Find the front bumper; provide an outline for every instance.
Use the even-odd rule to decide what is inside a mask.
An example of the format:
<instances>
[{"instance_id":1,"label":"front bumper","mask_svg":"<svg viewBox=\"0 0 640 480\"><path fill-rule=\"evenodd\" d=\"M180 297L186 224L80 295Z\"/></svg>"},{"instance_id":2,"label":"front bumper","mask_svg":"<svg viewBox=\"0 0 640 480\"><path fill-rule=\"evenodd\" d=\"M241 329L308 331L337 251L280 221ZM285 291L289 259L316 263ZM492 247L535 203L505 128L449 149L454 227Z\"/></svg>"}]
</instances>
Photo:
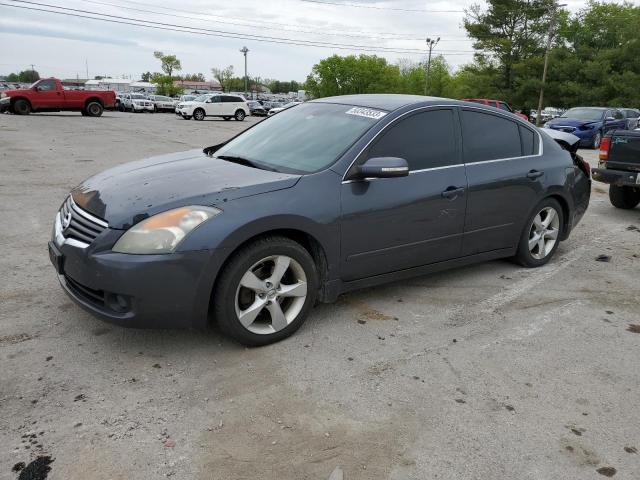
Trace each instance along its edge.
<instances>
[{"instance_id":1,"label":"front bumper","mask_svg":"<svg viewBox=\"0 0 640 480\"><path fill-rule=\"evenodd\" d=\"M154 106L152 105L143 105L132 103L131 108L132 110L137 111L149 111L153 112L154 110Z\"/></svg>"},{"instance_id":2,"label":"front bumper","mask_svg":"<svg viewBox=\"0 0 640 480\"><path fill-rule=\"evenodd\" d=\"M580 139L579 146L591 146L593 142L594 137L598 130L597 128L593 129L582 130L576 127L560 127L544 126L547 128L559 131L563 131L567 133L571 133Z\"/></svg>"},{"instance_id":3,"label":"front bumper","mask_svg":"<svg viewBox=\"0 0 640 480\"><path fill-rule=\"evenodd\" d=\"M119 326L137 328L205 328L208 324L208 310L214 281L227 253L226 249L179 252L163 255L133 255L117 253L107 250L100 251L92 244L85 248L69 243L60 243L60 236L54 231L53 239L49 245L51 259L56 269L58 280L69 297L81 307L96 317ZM111 239L120 237L120 232L109 229L103 233ZM94 243L100 245L99 238Z\"/></svg>"},{"instance_id":4,"label":"front bumper","mask_svg":"<svg viewBox=\"0 0 640 480\"><path fill-rule=\"evenodd\" d=\"M618 186L628 186L640 188L640 173L627 171L601 168L592 168L592 176L593 180L600 182Z\"/></svg>"}]
</instances>

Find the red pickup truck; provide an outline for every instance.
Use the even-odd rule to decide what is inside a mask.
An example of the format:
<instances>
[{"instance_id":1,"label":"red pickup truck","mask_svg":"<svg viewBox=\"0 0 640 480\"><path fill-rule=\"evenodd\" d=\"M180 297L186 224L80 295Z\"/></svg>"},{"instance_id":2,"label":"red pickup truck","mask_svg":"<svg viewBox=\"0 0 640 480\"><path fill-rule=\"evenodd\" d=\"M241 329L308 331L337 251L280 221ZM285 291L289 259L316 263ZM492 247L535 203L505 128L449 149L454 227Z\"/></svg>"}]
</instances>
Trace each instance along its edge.
<instances>
[{"instance_id":1,"label":"red pickup truck","mask_svg":"<svg viewBox=\"0 0 640 480\"><path fill-rule=\"evenodd\" d=\"M104 109L110 109L114 108L116 96L114 91L74 90L65 90L59 79L47 78L36 82L27 89L5 90L0 93L0 111L6 110L19 115L26 115L32 112L55 111L80 111L83 116L97 117L102 115Z\"/></svg>"}]
</instances>

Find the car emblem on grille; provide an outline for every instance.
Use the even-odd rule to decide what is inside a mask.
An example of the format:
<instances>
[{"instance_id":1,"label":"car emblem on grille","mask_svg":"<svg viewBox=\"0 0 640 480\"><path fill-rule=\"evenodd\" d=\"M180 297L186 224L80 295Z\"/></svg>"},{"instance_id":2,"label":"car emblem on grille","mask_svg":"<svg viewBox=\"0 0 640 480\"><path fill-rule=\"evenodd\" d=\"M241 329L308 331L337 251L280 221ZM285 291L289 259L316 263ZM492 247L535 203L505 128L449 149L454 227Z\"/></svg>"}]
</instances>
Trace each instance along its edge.
<instances>
[{"instance_id":1,"label":"car emblem on grille","mask_svg":"<svg viewBox=\"0 0 640 480\"><path fill-rule=\"evenodd\" d=\"M64 217L62 220L62 226L63 230L66 230L69 226L71 222L72 218L72 216L71 212L68 212Z\"/></svg>"}]
</instances>

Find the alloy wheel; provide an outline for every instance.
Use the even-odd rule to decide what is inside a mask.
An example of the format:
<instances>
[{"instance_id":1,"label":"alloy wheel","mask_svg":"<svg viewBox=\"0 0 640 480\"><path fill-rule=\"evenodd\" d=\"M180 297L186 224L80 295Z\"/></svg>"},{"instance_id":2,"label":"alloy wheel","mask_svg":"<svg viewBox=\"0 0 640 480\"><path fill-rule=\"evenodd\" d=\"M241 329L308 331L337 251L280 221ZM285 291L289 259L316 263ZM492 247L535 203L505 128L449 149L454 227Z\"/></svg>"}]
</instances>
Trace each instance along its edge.
<instances>
[{"instance_id":1,"label":"alloy wheel","mask_svg":"<svg viewBox=\"0 0 640 480\"><path fill-rule=\"evenodd\" d=\"M544 207L534 218L530 230L528 243L529 251L534 259L540 260L545 258L553 249L558 239L560 224L559 216L556 210L552 207Z\"/></svg>"},{"instance_id":2,"label":"alloy wheel","mask_svg":"<svg viewBox=\"0 0 640 480\"><path fill-rule=\"evenodd\" d=\"M290 257L283 255L274 255L262 259L249 268L242 277L236 290L235 299L235 311L240 324L252 333L265 335L274 333L284 329L298 317L305 303L307 295L307 278L303 268L297 261Z\"/></svg>"}]
</instances>

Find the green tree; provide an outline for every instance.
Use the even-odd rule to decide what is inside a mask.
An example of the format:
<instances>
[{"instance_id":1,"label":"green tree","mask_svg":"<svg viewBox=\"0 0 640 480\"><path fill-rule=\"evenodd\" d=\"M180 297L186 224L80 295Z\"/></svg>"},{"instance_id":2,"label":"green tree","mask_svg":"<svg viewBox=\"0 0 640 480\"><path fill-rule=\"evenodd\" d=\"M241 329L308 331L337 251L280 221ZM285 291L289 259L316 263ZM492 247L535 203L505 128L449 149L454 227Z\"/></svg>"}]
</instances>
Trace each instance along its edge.
<instances>
[{"instance_id":1,"label":"green tree","mask_svg":"<svg viewBox=\"0 0 640 480\"><path fill-rule=\"evenodd\" d=\"M195 73L193 74L188 74L182 75L177 77L177 79L186 81L199 82L205 82L206 80L204 74L200 73Z\"/></svg>"},{"instance_id":2,"label":"green tree","mask_svg":"<svg viewBox=\"0 0 640 480\"><path fill-rule=\"evenodd\" d=\"M183 88L174 84L173 78L168 75L164 75L159 73L155 73L150 81L156 85L156 93L159 95L172 96L172 97L180 94L183 92Z\"/></svg>"},{"instance_id":3,"label":"green tree","mask_svg":"<svg viewBox=\"0 0 640 480\"><path fill-rule=\"evenodd\" d=\"M215 67L211 69L212 74L214 78L221 86L223 91L230 91L230 85L227 84L233 79L234 71L233 67L231 65L225 68L219 68ZM244 83L242 88L244 90Z\"/></svg>"},{"instance_id":4,"label":"green tree","mask_svg":"<svg viewBox=\"0 0 640 480\"><path fill-rule=\"evenodd\" d=\"M173 78L173 71L179 71L182 69L180 59L179 61L175 55L166 55L160 51L154 51L154 57L161 61L161 69L168 77Z\"/></svg>"},{"instance_id":5,"label":"green tree","mask_svg":"<svg viewBox=\"0 0 640 480\"><path fill-rule=\"evenodd\" d=\"M9 82L32 83L40 79L40 76L38 72L34 70L24 70L17 73L11 73L6 76L6 80Z\"/></svg>"},{"instance_id":6,"label":"green tree","mask_svg":"<svg viewBox=\"0 0 640 480\"><path fill-rule=\"evenodd\" d=\"M151 82L153 75L155 75L148 71L141 74L141 81L146 82Z\"/></svg>"}]
</instances>

